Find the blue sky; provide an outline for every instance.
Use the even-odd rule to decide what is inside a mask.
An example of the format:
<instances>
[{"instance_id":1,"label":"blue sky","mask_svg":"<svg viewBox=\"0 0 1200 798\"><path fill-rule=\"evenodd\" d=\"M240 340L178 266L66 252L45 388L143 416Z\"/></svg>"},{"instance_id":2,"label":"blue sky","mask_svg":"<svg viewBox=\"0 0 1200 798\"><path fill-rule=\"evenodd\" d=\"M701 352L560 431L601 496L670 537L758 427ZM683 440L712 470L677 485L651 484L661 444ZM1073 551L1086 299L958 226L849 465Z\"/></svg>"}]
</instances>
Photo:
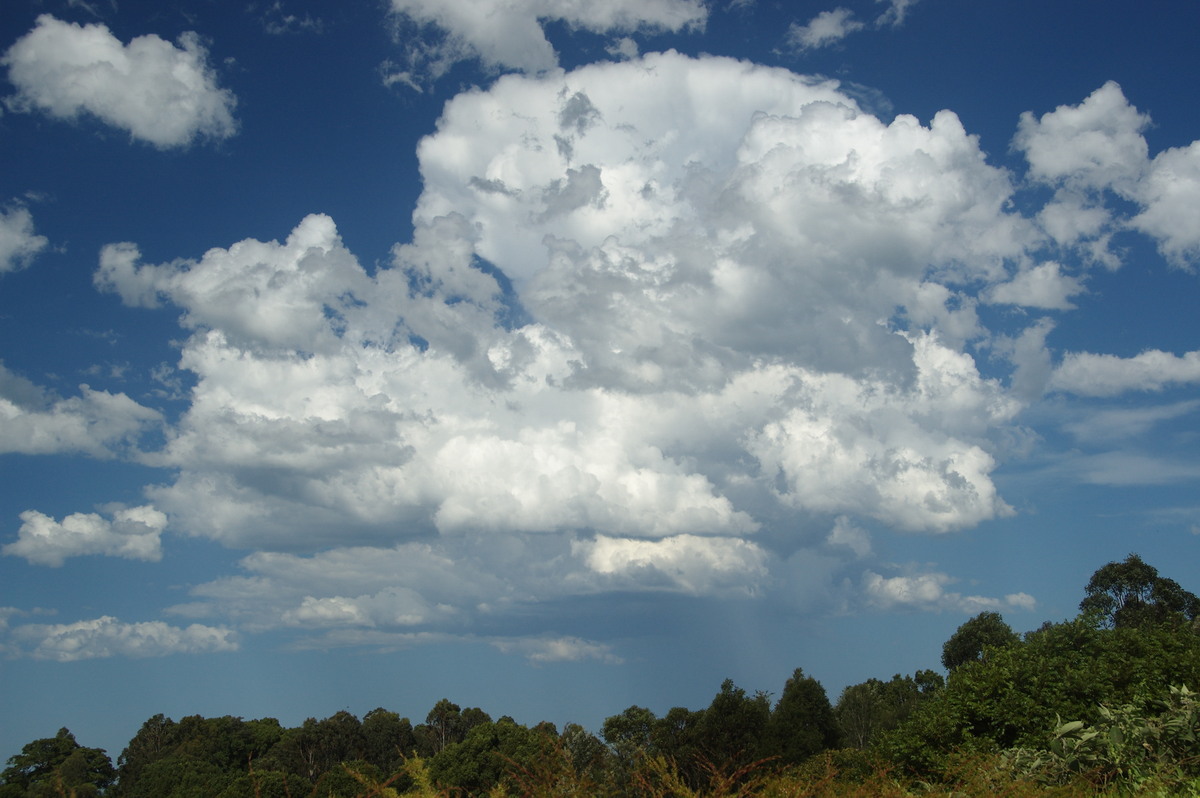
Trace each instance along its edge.
<instances>
[{"instance_id":1,"label":"blue sky","mask_svg":"<svg viewBox=\"0 0 1200 798\"><path fill-rule=\"evenodd\" d=\"M419 720L440 697L529 723L577 721L593 729L629 705L704 707L727 676L748 690L777 691L798 666L836 695L847 684L938 665L941 643L970 615L995 609L1020 632L1073 615L1092 570L1134 551L1191 590L1199 539L1197 263L1200 251L1200 114L1193 100L1200 5L919 0L795 3L622 0L575 12L545 0L405 0L352 4L16 0L0 21L0 343L0 756L63 726L114 756L152 714L276 716L284 723L383 706Z\"/></svg>"}]
</instances>

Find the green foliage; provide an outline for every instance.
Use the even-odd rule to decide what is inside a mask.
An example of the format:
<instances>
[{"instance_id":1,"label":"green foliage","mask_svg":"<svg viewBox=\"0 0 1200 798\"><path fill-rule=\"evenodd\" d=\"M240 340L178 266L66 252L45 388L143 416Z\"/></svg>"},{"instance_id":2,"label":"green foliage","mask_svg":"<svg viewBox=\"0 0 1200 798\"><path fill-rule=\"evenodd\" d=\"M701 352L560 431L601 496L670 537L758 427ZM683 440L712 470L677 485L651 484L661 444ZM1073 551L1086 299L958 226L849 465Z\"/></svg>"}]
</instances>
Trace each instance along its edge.
<instances>
[{"instance_id":1,"label":"green foliage","mask_svg":"<svg viewBox=\"0 0 1200 798\"><path fill-rule=\"evenodd\" d=\"M1186 687L1172 686L1166 697L1124 704L1116 708L1098 707L1099 721L1090 725L1078 720L1057 723L1044 747L1012 749L1004 753L1014 772L1042 783L1062 784L1079 774L1096 785L1115 785L1123 789L1136 789L1147 784L1181 789L1200 778L1200 704L1195 693Z\"/></svg>"},{"instance_id":2,"label":"green foliage","mask_svg":"<svg viewBox=\"0 0 1200 798\"><path fill-rule=\"evenodd\" d=\"M932 774L943 772L948 755L955 750L978 753L1035 744L1058 717L1070 717L1091 725L1100 720L1099 705L1115 706L1139 700L1140 696L1165 695L1172 684L1200 684L1200 638L1187 628L1174 625L1133 628L1098 629L1089 619L1081 618L1031 632L1023 642L991 651L985 660L961 666L951 674L946 687L931 700L919 707L909 720L880 742L889 757L917 773Z\"/></svg>"},{"instance_id":3,"label":"green foliage","mask_svg":"<svg viewBox=\"0 0 1200 798\"><path fill-rule=\"evenodd\" d=\"M1020 640L999 613L988 611L980 613L960 626L944 645L941 659L943 666L950 672L965 664L983 659L990 648L999 648L1014 644Z\"/></svg>"},{"instance_id":4,"label":"green foliage","mask_svg":"<svg viewBox=\"0 0 1200 798\"><path fill-rule=\"evenodd\" d=\"M918 706L933 695L945 685L941 675L927 669L912 676L894 675L888 683L875 679L846 687L839 698L834 712L843 743L859 749L866 749L883 733L895 728L908 719Z\"/></svg>"},{"instance_id":5,"label":"green foliage","mask_svg":"<svg viewBox=\"0 0 1200 798\"><path fill-rule=\"evenodd\" d=\"M1137 554L1130 554L1124 562L1111 562L1096 571L1087 585L1085 598L1081 601L1080 610L1105 628L1125 628L1159 624L1173 620L1194 621L1200 614L1200 598L1185 590L1174 580L1159 576L1157 569L1147 564Z\"/></svg>"},{"instance_id":6,"label":"green foliage","mask_svg":"<svg viewBox=\"0 0 1200 798\"><path fill-rule=\"evenodd\" d=\"M834 712L823 686L815 679L806 675L798 667L785 684L781 697L770 716L766 729L765 742L759 749L762 754L778 758L783 764L797 764L824 750L838 747L840 732Z\"/></svg>"},{"instance_id":7,"label":"green foliage","mask_svg":"<svg viewBox=\"0 0 1200 798\"><path fill-rule=\"evenodd\" d=\"M106 753L101 749L81 747L68 729L61 727L55 737L36 740L24 746L21 752L8 760L8 766L0 775L3 780L0 795L51 795L58 791L75 793L79 795L97 795L112 783L116 773Z\"/></svg>"}]
</instances>

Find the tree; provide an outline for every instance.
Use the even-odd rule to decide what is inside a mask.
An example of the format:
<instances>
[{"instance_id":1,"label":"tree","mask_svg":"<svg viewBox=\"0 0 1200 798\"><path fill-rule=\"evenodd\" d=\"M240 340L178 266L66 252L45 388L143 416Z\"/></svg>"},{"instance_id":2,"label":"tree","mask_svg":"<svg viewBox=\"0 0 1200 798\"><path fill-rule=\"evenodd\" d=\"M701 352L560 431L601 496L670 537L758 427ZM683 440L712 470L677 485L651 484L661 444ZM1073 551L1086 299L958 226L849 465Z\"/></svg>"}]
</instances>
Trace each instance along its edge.
<instances>
[{"instance_id":1,"label":"tree","mask_svg":"<svg viewBox=\"0 0 1200 798\"><path fill-rule=\"evenodd\" d=\"M818 680L804 674L798 667L785 684L782 694L770 716L766 734L768 742L763 752L779 757L784 764L797 764L815 754L838 745L839 733L837 721L825 690Z\"/></svg>"},{"instance_id":2,"label":"tree","mask_svg":"<svg viewBox=\"0 0 1200 798\"><path fill-rule=\"evenodd\" d=\"M1080 604L1081 611L1101 626L1107 628L1137 627L1177 619L1193 621L1200 615L1200 598L1183 588L1174 580L1159 576L1157 569L1147 564L1136 554L1131 553L1124 562L1111 562L1094 572L1086 588L1086 595Z\"/></svg>"},{"instance_id":3,"label":"tree","mask_svg":"<svg viewBox=\"0 0 1200 798\"><path fill-rule=\"evenodd\" d=\"M56 788L72 789L81 794L97 794L111 784L115 777L115 772L105 750L80 746L71 732L62 727L54 737L35 740L24 746L21 752L8 760L8 766L1 775L6 793L21 794L52 794ZM16 786L19 792L6 788Z\"/></svg>"},{"instance_id":4,"label":"tree","mask_svg":"<svg viewBox=\"0 0 1200 798\"><path fill-rule=\"evenodd\" d=\"M921 704L904 724L884 736L883 749L894 762L925 774L937 774L951 751L991 750L1041 745L1048 729L1054 729L1058 718L1077 720L1092 726L1100 720L1100 705L1111 707L1137 701L1148 702L1167 695L1172 685L1200 684L1200 638L1186 626L1167 624L1147 627L1103 629L1084 616L1071 621L1046 625L1012 645L989 649L987 658L953 672L945 687Z\"/></svg>"},{"instance_id":5,"label":"tree","mask_svg":"<svg viewBox=\"0 0 1200 798\"><path fill-rule=\"evenodd\" d=\"M845 688L833 710L845 744L860 749L868 747L879 735L896 727L905 721L920 704L928 700L944 686L944 680L937 672L922 669L913 676L894 675L889 682L872 679Z\"/></svg>"},{"instance_id":6,"label":"tree","mask_svg":"<svg viewBox=\"0 0 1200 798\"><path fill-rule=\"evenodd\" d=\"M1018 642L1019 638L997 612L986 611L980 613L960 626L943 646L941 662L948 671L953 671L965 664L983 659L987 648L999 648Z\"/></svg>"},{"instance_id":7,"label":"tree","mask_svg":"<svg viewBox=\"0 0 1200 798\"><path fill-rule=\"evenodd\" d=\"M366 760L389 775L395 772L401 766L404 759L412 754L416 747L416 740L411 723L408 718L402 718L397 713L378 708L369 712L363 717L362 724Z\"/></svg>"},{"instance_id":8,"label":"tree","mask_svg":"<svg viewBox=\"0 0 1200 798\"><path fill-rule=\"evenodd\" d=\"M432 732L436 747L435 751L439 753L450 743L462 740L460 707L445 697L436 703L426 717L426 724Z\"/></svg>"},{"instance_id":9,"label":"tree","mask_svg":"<svg viewBox=\"0 0 1200 798\"><path fill-rule=\"evenodd\" d=\"M762 691L750 696L730 679L726 679L699 721L696 730L701 751L713 766L730 771L762 757L764 734L771 716L769 697Z\"/></svg>"}]
</instances>

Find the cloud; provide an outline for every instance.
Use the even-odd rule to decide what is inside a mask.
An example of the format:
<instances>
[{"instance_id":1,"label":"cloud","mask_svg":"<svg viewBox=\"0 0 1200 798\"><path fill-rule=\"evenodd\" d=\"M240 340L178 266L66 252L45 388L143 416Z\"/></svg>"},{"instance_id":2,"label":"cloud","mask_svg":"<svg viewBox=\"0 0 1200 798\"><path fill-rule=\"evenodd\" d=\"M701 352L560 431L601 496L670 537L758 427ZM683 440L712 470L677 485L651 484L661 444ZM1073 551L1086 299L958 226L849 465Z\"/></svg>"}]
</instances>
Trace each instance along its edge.
<instances>
[{"instance_id":1,"label":"cloud","mask_svg":"<svg viewBox=\"0 0 1200 798\"><path fill-rule=\"evenodd\" d=\"M110 521L95 513L72 513L59 522L33 509L21 513L22 524L18 532L18 540L3 547L3 554L23 557L31 563L59 567L68 557L97 554L156 562L162 557L160 536L167 523L166 516L149 505L114 509Z\"/></svg>"},{"instance_id":2,"label":"cloud","mask_svg":"<svg viewBox=\"0 0 1200 798\"><path fill-rule=\"evenodd\" d=\"M877 3L887 3L888 7L876 20L875 24L878 26L890 26L897 27L903 24L910 10L919 0L876 0Z\"/></svg>"},{"instance_id":3,"label":"cloud","mask_svg":"<svg viewBox=\"0 0 1200 798\"><path fill-rule=\"evenodd\" d=\"M1160 250L1170 261L1182 265L1200 260L1200 142L1193 142L1189 147L1168 149L1155 157L1149 166L1149 173L1138 187L1135 196L1144 209L1131 222L1132 226L1158 240Z\"/></svg>"},{"instance_id":4,"label":"cloud","mask_svg":"<svg viewBox=\"0 0 1200 798\"><path fill-rule=\"evenodd\" d=\"M1109 81L1076 106L1061 106L1039 118L1030 112L1023 113L1013 145L1026 154L1031 179L1058 187L1056 198L1040 213L1047 232L1062 244L1088 238L1094 259L1114 269L1119 262L1107 248L1114 221L1154 237L1162 254L1178 266L1186 266L1200 257L1200 152L1200 141L1185 147L1167 149L1151 159L1143 132L1151 123L1149 115L1141 113L1126 99L1119 84ZM1110 191L1141 209L1128 221L1116 218L1104 193Z\"/></svg>"},{"instance_id":5,"label":"cloud","mask_svg":"<svg viewBox=\"0 0 1200 798\"><path fill-rule=\"evenodd\" d=\"M603 34L649 31L678 31L705 26L708 11L700 0L615 0L603 3L564 4L540 0L391 0L392 11L402 20L421 28L432 28L442 35L440 41L426 34L410 37L407 46L407 68L389 65L389 82L401 82L418 87L428 79L437 79L458 61L477 59L487 68L537 73L557 67L557 55L542 29L545 22L561 22L573 29ZM617 45L626 57L631 53L625 36Z\"/></svg>"},{"instance_id":6,"label":"cloud","mask_svg":"<svg viewBox=\"0 0 1200 798\"><path fill-rule=\"evenodd\" d=\"M177 47L153 34L134 38L125 46L102 24L77 25L41 14L33 30L18 40L0 59L18 92L4 102L11 111L41 111L55 118L72 120L87 112L107 124L129 132L132 137L162 149L189 146L196 138L224 139L236 134L236 125L232 113L237 101L229 90L219 88L199 36L189 32L180 36Z\"/></svg>"},{"instance_id":7,"label":"cloud","mask_svg":"<svg viewBox=\"0 0 1200 798\"><path fill-rule=\"evenodd\" d=\"M712 594L730 586L736 590L754 593L766 576L766 554L752 542L737 539L700 537L692 535L679 535L656 541L621 539L602 536L576 545L574 552L582 558L590 570L611 580L613 584L677 590L694 594Z\"/></svg>"},{"instance_id":8,"label":"cloud","mask_svg":"<svg viewBox=\"0 0 1200 798\"><path fill-rule=\"evenodd\" d=\"M1021 271L1009 282L996 285L987 296L990 302L998 304L1009 304L1043 309L1066 310L1074 308L1069 298L1085 290L1080 279L1063 274L1059 263L1051 261Z\"/></svg>"},{"instance_id":9,"label":"cloud","mask_svg":"<svg viewBox=\"0 0 1200 798\"><path fill-rule=\"evenodd\" d=\"M414 232L379 268L364 270L328 216L308 215L277 240L226 242L195 260L145 263L133 242L103 248L94 282L132 307L176 307L184 334L177 367L195 382L161 449L138 456L171 475L145 490L145 500L170 518L172 531L252 551L233 573L200 585L172 612L193 619L215 618L245 631L286 630L313 645L406 645L426 639L542 640L516 621L534 603L548 612L617 593L764 597L809 610L815 606L954 609L1030 606L1027 597L988 598L955 592L948 574L886 572L866 531L950 534L1012 513L993 475L1026 434L1018 416L1047 389L1095 394L1153 383L1135 360L1069 353L1055 370L1048 319L978 311L989 302L1067 311L1087 279L1046 256L1057 247L1100 243L1129 208L1108 209L1095 186L1115 180L1108 167L1042 162L1059 218L1017 201L1014 175L994 167L953 112L879 120L834 83L729 59L662 54L538 75L509 75L452 99L417 151L424 186L413 215ZM1162 355L1146 368L1162 384L1187 381L1189 358ZM1056 122L1029 122L1031 152L1050 152ZM981 350L1014 370L1005 380L981 371ZM1067 113L1069 132L1089 128ZM1119 172L1139 192L1135 169Z\"/></svg>"},{"instance_id":10,"label":"cloud","mask_svg":"<svg viewBox=\"0 0 1200 798\"><path fill-rule=\"evenodd\" d=\"M1180 356L1158 350L1148 350L1128 359L1113 355L1089 353L1067 353L1051 375L1049 389L1086 396L1112 396L1129 391L1159 391L1172 386L1200 382L1200 351L1187 352Z\"/></svg>"},{"instance_id":11,"label":"cloud","mask_svg":"<svg viewBox=\"0 0 1200 798\"><path fill-rule=\"evenodd\" d=\"M1158 424L1190 414L1200 408L1200 401L1185 401L1168 405L1131 408L1105 409L1079 414L1078 410L1074 419L1063 424L1063 428L1080 441L1089 442L1135 438L1145 434Z\"/></svg>"},{"instance_id":12,"label":"cloud","mask_svg":"<svg viewBox=\"0 0 1200 798\"><path fill-rule=\"evenodd\" d=\"M791 43L803 50L825 47L840 41L849 35L865 27L863 23L853 19L853 12L849 9L841 7L835 9L821 12L806 25L792 23L788 32L788 38Z\"/></svg>"},{"instance_id":13,"label":"cloud","mask_svg":"<svg viewBox=\"0 0 1200 798\"><path fill-rule=\"evenodd\" d=\"M9 637L15 644L12 648L19 654L30 658L63 662L118 656L140 658L185 653L190 654L235 651L238 647L234 632L227 628L194 624L181 628L158 622L125 623L109 615L94 619L65 624L25 624L10 629Z\"/></svg>"},{"instance_id":14,"label":"cloud","mask_svg":"<svg viewBox=\"0 0 1200 798\"><path fill-rule=\"evenodd\" d=\"M558 662L575 662L587 660L597 660L612 664L620 664L624 661L614 654L608 645L589 641L575 637L540 637L513 641L503 640L496 641L492 644L504 653L521 653L533 664L540 664Z\"/></svg>"},{"instance_id":15,"label":"cloud","mask_svg":"<svg viewBox=\"0 0 1200 798\"><path fill-rule=\"evenodd\" d=\"M948 610L972 614L988 610L996 610L1008 608L1030 611L1037 605L1035 599L1027 593L1016 593L1007 595L1002 599L973 595L965 596L958 592L947 591L946 587L957 580L943 573L933 572L887 577L869 570L864 573L863 588L868 604L880 610L904 609L930 611Z\"/></svg>"},{"instance_id":16,"label":"cloud","mask_svg":"<svg viewBox=\"0 0 1200 798\"><path fill-rule=\"evenodd\" d=\"M1128 103L1119 84L1110 81L1095 91L1078 106L1061 106L1039 118L1029 111L1022 114L1013 145L1024 153L1030 165L1030 176L1049 182L1060 182L1091 189L1112 188L1128 192L1143 173L1148 159L1148 146L1141 133L1150 123L1150 119Z\"/></svg>"},{"instance_id":17,"label":"cloud","mask_svg":"<svg viewBox=\"0 0 1200 798\"><path fill-rule=\"evenodd\" d=\"M0 453L45 454L80 452L99 458L109 458L136 448L142 433L159 424L163 418L157 411L141 406L123 393L113 394L80 385L80 395L64 399L56 397L0 364L0 445Z\"/></svg>"},{"instance_id":18,"label":"cloud","mask_svg":"<svg viewBox=\"0 0 1200 798\"><path fill-rule=\"evenodd\" d=\"M48 241L45 237L35 233L32 216L28 209L19 205L0 210L0 275L20 270L29 266L35 256L47 246Z\"/></svg>"}]
</instances>

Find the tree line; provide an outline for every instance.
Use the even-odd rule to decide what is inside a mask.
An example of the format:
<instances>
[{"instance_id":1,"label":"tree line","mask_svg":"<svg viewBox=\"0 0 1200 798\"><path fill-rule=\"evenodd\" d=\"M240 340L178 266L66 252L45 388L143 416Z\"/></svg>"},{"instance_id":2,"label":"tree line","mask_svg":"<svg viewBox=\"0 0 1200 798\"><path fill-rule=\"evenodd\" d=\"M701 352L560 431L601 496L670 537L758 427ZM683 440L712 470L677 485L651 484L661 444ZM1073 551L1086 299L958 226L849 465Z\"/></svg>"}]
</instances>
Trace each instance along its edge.
<instances>
[{"instance_id":1,"label":"tree line","mask_svg":"<svg viewBox=\"0 0 1200 798\"><path fill-rule=\"evenodd\" d=\"M597 735L576 724L523 724L442 698L419 723L380 707L359 718L345 711L289 729L273 718L153 716L144 723L113 764L105 751L80 745L68 729L27 744L0 775L0 798L35 796L111 796L115 798L298 798L302 796L659 796L1016 794L1057 790L1062 794L1200 794L1200 677L1200 599L1132 554L1097 570L1086 587L1078 617L1017 635L996 612L982 612L958 627L941 648L942 673L930 669L851 685L832 704L820 683L797 668L775 701L768 692L749 693L726 679L706 708L672 708L663 716L636 705L606 719Z\"/></svg>"}]
</instances>

